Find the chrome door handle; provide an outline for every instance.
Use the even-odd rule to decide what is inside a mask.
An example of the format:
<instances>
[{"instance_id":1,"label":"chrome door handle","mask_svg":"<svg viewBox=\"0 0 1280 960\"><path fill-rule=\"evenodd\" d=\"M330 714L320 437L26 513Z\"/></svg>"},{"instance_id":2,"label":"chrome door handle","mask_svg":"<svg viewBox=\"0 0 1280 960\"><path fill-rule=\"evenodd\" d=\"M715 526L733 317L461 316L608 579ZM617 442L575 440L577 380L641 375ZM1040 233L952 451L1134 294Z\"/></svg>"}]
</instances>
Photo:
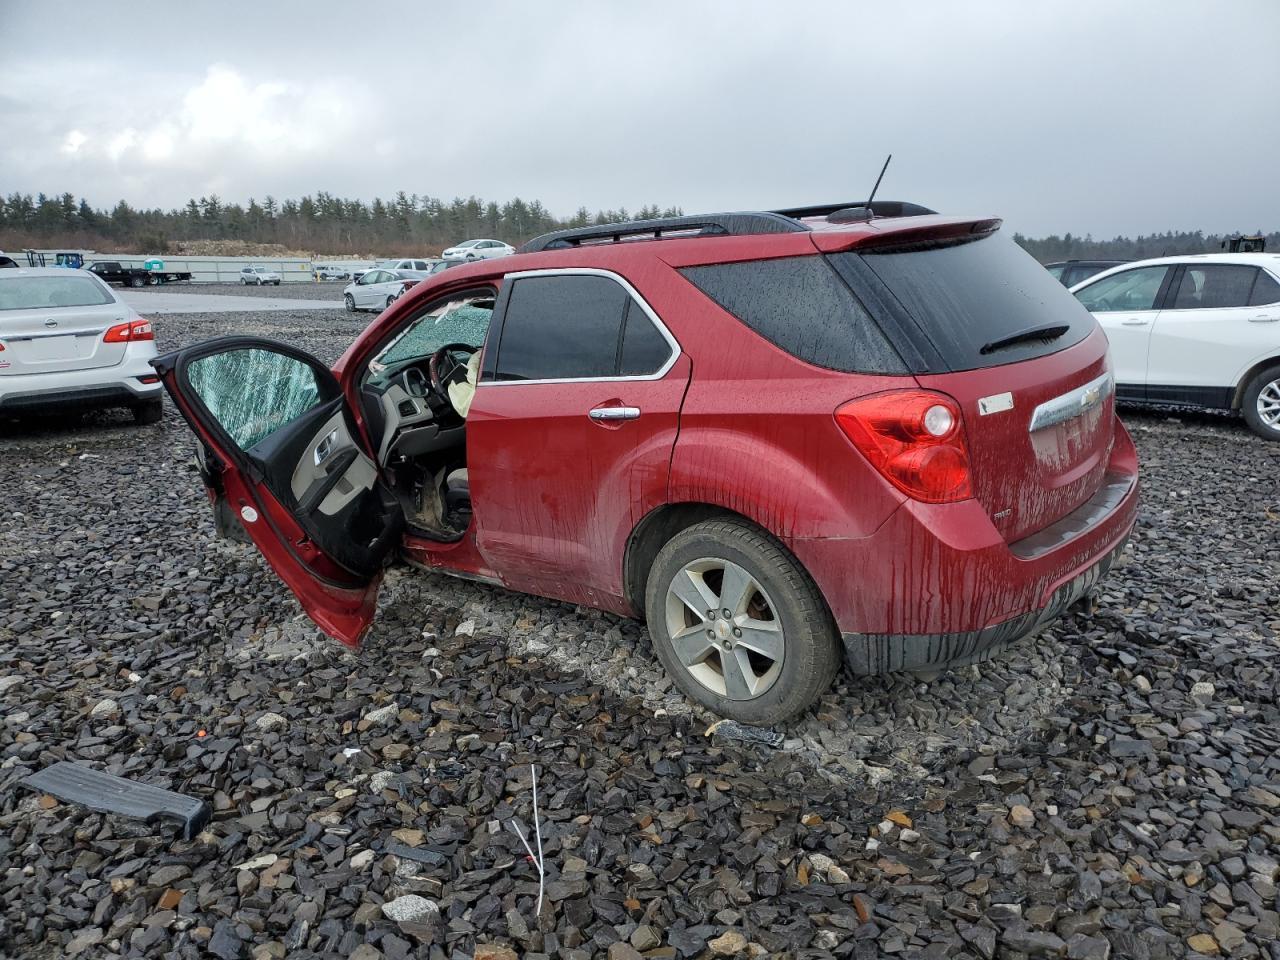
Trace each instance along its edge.
<instances>
[{"instance_id":1,"label":"chrome door handle","mask_svg":"<svg viewBox=\"0 0 1280 960\"><path fill-rule=\"evenodd\" d=\"M1249 322L1254 323L1272 323L1280 321L1280 316L1259 315L1249 319Z\"/></svg>"},{"instance_id":2,"label":"chrome door handle","mask_svg":"<svg viewBox=\"0 0 1280 960\"><path fill-rule=\"evenodd\" d=\"M596 421L627 420L638 419L641 413L640 408L621 406L619 407L599 407L589 410L589 417Z\"/></svg>"},{"instance_id":3,"label":"chrome door handle","mask_svg":"<svg viewBox=\"0 0 1280 960\"><path fill-rule=\"evenodd\" d=\"M1150 322L1143 319L1127 319L1121 321L1121 325L1132 326L1144 326Z\"/></svg>"}]
</instances>

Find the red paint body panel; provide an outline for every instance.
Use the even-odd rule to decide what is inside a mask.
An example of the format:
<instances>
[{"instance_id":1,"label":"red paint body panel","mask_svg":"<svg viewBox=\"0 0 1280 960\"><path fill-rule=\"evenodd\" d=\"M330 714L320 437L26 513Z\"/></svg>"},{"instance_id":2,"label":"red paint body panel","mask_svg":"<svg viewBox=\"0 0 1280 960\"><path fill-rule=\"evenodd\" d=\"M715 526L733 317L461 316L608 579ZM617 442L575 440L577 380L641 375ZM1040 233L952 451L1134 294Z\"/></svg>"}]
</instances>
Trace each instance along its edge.
<instances>
[{"instance_id":1,"label":"red paint body panel","mask_svg":"<svg viewBox=\"0 0 1280 960\"><path fill-rule=\"evenodd\" d=\"M627 613L622 584L622 557L629 534L646 512L666 501L668 473L691 363L682 354L662 379L588 382L525 383L511 382L480 384L467 419L468 469L479 553L505 584L513 589ZM636 420L594 421L587 414L592 408L619 406L640 408Z\"/></svg>"},{"instance_id":2,"label":"red paint body panel","mask_svg":"<svg viewBox=\"0 0 1280 960\"><path fill-rule=\"evenodd\" d=\"M842 633L913 635L975 631L1044 607L1056 586L1092 565L1130 533L1138 506L1136 451L1124 427L1113 418L1116 439L1105 469L1135 477L1129 495L1101 524L1033 561L1015 556L977 498L953 504L926 504L908 500L873 535L859 539L821 538L787 538L785 543L817 581Z\"/></svg>"},{"instance_id":3,"label":"red paint body panel","mask_svg":"<svg viewBox=\"0 0 1280 960\"><path fill-rule=\"evenodd\" d=\"M1060 396L1103 375L1108 370L1107 339L1100 327L1072 347L1035 359L977 370L918 377L921 386L947 393L960 404L966 428L975 495L991 517L1010 512L995 522L1005 540L1011 542L1033 533L1074 510L1096 491L1107 468L1115 430L1114 399L1112 395L1083 415L1033 433L1029 429L1032 413L1039 404ZM979 411L978 399L1008 392L1014 394L1014 409L982 416Z\"/></svg>"}]
</instances>

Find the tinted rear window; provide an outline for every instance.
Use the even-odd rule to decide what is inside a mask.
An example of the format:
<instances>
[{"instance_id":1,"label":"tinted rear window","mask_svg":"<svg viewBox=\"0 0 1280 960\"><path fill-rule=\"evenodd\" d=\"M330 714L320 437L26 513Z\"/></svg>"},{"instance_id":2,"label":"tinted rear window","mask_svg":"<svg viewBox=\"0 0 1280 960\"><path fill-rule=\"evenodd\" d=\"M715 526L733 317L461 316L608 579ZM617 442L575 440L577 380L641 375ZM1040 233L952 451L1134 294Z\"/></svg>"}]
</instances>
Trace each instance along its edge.
<instances>
[{"instance_id":1,"label":"tinted rear window","mask_svg":"<svg viewBox=\"0 0 1280 960\"><path fill-rule=\"evenodd\" d=\"M838 254L831 259L846 277L865 277L862 267L866 267L885 285L933 350L924 352L930 370L964 370L994 366L1051 354L1082 341L1095 327L1095 321L1085 308L1029 254L1000 234L976 240L930 248ZM1066 332L1052 340L1038 339L999 346L1001 341L1030 329L1065 325Z\"/></svg>"},{"instance_id":2,"label":"tinted rear window","mask_svg":"<svg viewBox=\"0 0 1280 960\"><path fill-rule=\"evenodd\" d=\"M0 310L35 309L49 307L74 307L110 304L115 302L112 296L98 280L84 276L77 276L69 271L67 276L17 277L10 279L0 279Z\"/></svg>"},{"instance_id":3,"label":"tinted rear window","mask_svg":"<svg viewBox=\"0 0 1280 960\"><path fill-rule=\"evenodd\" d=\"M872 316L822 256L817 255L684 268L681 273L716 303L765 338L797 358L818 366L845 372L904 374L908 370Z\"/></svg>"}]
</instances>

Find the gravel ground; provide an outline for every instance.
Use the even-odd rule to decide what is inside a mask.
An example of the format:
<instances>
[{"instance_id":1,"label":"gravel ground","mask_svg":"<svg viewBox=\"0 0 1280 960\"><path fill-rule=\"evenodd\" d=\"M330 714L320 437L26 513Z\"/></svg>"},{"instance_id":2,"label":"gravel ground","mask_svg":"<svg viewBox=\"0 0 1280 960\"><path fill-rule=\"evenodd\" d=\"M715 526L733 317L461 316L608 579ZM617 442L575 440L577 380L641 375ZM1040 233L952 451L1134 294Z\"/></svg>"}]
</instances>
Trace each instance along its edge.
<instances>
[{"instance_id":1,"label":"gravel ground","mask_svg":"<svg viewBox=\"0 0 1280 960\"><path fill-rule=\"evenodd\" d=\"M1279 589L1280 453L1228 418L1126 414L1144 462L1145 505L1131 548L1088 610L1073 615L996 662L935 677L843 682L774 749L705 734L710 720L677 695L656 667L641 626L606 614L399 568L390 571L373 634L359 655L319 636L251 548L215 541L184 425L171 409L159 427L134 427L126 413L0 424L0 475L7 500L0 541L0 954L24 957L569 957L807 956L1156 958L1210 955L1276 958L1280 843ZM58 759L72 759L210 799L215 820L192 844L137 822L88 812L18 788L21 777ZM368 319L323 313L157 317L162 349L228 331L274 336L333 360ZM538 763L547 887L542 914L536 913L537 873L507 822L534 823L529 763Z\"/></svg>"}]
</instances>

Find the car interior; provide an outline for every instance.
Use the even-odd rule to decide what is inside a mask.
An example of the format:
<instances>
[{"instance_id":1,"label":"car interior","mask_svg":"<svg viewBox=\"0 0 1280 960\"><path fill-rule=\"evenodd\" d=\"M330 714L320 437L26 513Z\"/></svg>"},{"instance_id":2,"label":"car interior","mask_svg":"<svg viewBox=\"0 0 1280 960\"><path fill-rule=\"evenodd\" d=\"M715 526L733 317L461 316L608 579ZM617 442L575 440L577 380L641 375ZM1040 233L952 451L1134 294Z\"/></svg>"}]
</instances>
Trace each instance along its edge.
<instances>
[{"instance_id":1,"label":"car interior","mask_svg":"<svg viewBox=\"0 0 1280 960\"><path fill-rule=\"evenodd\" d=\"M494 309L496 291L485 287L432 304L411 318L371 362L360 389L364 413L372 435L381 438L377 455L410 526L428 537L448 541L461 538L471 521L471 503L466 465L465 423L477 381L482 347Z\"/></svg>"}]
</instances>

